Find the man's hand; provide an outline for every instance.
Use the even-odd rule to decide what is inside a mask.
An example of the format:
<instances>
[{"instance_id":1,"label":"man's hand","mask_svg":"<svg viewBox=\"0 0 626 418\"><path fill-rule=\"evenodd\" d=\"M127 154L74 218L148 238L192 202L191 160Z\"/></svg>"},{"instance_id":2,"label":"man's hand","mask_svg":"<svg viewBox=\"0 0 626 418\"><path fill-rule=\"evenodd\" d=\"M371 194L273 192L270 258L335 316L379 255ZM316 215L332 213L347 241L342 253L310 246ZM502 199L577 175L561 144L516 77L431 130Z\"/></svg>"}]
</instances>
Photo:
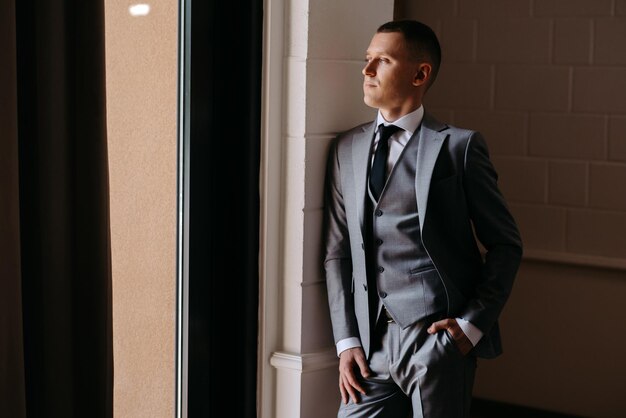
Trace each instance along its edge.
<instances>
[{"instance_id":1,"label":"man's hand","mask_svg":"<svg viewBox=\"0 0 626 418\"><path fill-rule=\"evenodd\" d=\"M354 403L358 403L359 399L357 391L365 395L365 391L358 381L355 371L358 368L361 375L366 378L370 376L370 370L365 357L362 347L355 347L346 350L340 353L339 370L339 387L343 404L348 404L348 395L352 399Z\"/></svg>"},{"instance_id":2,"label":"man's hand","mask_svg":"<svg viewBox=\"0 0 626 418\"><path fill-rule=\"evenodd\" d=\"M464 355L468 354L471 349L473 348L473 344L471 342L462 330L455 319L448 318L436 322L431 325L427 330L429 334L433 334L439 331L444 330L448 332L456 344L461 353Z\"/></svg>"}]
</instances>

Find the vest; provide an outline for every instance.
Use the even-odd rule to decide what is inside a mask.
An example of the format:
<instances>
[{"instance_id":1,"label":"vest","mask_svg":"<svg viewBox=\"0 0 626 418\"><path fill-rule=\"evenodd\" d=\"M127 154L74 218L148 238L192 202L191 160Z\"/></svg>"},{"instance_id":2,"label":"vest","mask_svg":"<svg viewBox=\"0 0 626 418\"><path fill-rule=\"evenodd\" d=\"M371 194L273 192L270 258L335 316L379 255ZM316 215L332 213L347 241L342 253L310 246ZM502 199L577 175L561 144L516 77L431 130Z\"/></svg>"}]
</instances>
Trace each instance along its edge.
<instances>
[{"instance_id":1,"label":"vest","mask_svg":"<svg viewBox=\"0 0 626 418\"><path fill-rule=\"evenodd\" d=\"M370 299L370 303L378 303L378 310L370 310L379 317L383 304L398 325L404 328L431 315L443 313L448 310L448 300L445 286L422 243L416 194L416 167L419 131L414 134L406 145L390 173L378 202L375 201L368 187L368 196L371 228L368 234L368 282L378 290L369 294L378 295L378 301Z\"/></svg>"}]
</instances>

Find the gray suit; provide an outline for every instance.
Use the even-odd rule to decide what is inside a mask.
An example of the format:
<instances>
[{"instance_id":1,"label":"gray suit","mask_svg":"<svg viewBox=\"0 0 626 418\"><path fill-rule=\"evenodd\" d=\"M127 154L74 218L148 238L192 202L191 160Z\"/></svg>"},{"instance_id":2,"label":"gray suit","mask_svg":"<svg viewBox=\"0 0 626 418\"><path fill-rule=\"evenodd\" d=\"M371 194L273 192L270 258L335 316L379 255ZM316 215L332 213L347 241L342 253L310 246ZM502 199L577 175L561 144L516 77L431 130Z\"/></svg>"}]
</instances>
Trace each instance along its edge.
<instances>
[{"instance_id":1,"label":"gray suit","mask_svg":"<svg viewBox=\"0 0 626 418\"><path fill-rule=\"evenodd\" d=\"M497 175L489 159L486 144L479 133L442 124L426 113L421 125L407 145L393 171L378 202L372 202L368 186L370 151L375 128L374 123L363 124L338 136L330 150L327 172L325 221L325 266L330 310L335 342L350 337L359 337L370 361L380 309L384 305L403 331L421 321L460 317L469 321L483 332L484 336L473 350L472 356L491 358L502 353L497 319L509 295L521 259L522 247L518 229L497 186ZM376 236L394 244L384 254L371 243L372 225ZM487 251L483 258L476 237ZM393 234L398 232L407 239L394 240Z\"/></svg>"}]
</instances>

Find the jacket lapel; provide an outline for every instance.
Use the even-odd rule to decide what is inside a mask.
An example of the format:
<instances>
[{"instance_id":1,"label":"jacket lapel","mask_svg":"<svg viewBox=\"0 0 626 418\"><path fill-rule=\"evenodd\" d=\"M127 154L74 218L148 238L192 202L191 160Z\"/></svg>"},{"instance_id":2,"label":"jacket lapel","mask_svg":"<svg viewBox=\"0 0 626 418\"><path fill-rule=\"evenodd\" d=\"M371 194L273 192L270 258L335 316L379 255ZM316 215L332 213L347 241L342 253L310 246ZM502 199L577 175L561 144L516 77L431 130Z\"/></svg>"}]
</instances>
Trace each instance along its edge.
<instances>
[{"instance_id":1,"label":"jacket lapel","mask_svg":"<svg viewBox=\"0 0 626 418\"><path fill-rule=\"evenodd\" d=\"M365 126L363 132L354 135L352 144L353 160L353 166L355 190L357 199L357 207L361 232L364 233L365 219L364 213L365 207L365 200L368 195L367 191L368 169L370 158L370 152L375 130L375 121L370 124Z\"/></svg>"},{"instance_id":2,"label":"jacket lapel","mask_svg":"<svg viewBox=\"0 0 626 418\"><path fill-rule=\"evenodd\" d=\"M417 155L416 186L416 195L420 226L421 230L423 231L426 216L431 179L436 161L442 146L447 135L443 132L449 127L439 122L427 113L425 113L419 133L419 139Z\"/></svg>"}]
</instances>

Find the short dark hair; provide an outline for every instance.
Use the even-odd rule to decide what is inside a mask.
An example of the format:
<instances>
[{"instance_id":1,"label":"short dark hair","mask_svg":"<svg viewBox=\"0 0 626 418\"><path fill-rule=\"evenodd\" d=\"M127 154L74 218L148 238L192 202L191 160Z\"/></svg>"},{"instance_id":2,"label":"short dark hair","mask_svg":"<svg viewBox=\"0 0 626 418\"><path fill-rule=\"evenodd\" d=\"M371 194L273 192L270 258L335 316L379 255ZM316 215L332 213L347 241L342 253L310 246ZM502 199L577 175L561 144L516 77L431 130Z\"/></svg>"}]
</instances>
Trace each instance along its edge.
<instances>
[{"instance_id":1,"label":"short dark hair","mask_svg":"<svg viewBox=\"0 0 626 418\"><path fill-rule=\"evenodd\" d=\"M399 32L403 35L412 58L416 60L427 60L432 66L432 70L428 88L434 83L438 73L441 61L441 48L437 37L434 31L428 26L416 20L397 20L388 22L383 24L377 29L377 33L388 33Z\"/></svg>"}]
</instances>

